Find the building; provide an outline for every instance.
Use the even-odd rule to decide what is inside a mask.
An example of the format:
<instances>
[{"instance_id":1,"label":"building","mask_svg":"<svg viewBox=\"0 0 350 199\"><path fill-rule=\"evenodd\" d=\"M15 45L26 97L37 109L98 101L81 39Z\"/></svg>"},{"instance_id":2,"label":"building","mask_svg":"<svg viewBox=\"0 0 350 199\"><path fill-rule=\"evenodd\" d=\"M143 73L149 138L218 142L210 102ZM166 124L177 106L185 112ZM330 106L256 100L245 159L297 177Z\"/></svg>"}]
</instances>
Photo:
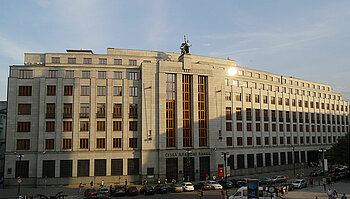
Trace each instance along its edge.
<instances>
[{"instance_id":1,"label":"building","mask_svg":"<svg viewBox=\"0 0 350 199\"><path fill-rule=\"evenodd\" d=\"M7 102L5 101L0 101L0 180L1 184L4 178L4 172L5 154L5 147L6 139L5 141L6 129L6 119L7 113L6 115L7 106Z\"/></svg>"},{"instance_id":2,"label":"building","mask_svg":"<svg viewBox=\"0 0 350 199\"><path fill-rule=\"evenodd\" d=\"M292 168L294 163L318 162L318 150L328 148L349 130L349 103L343 100L340 94L333 93L330 85L303 80L237 66L235 61L187 54L108 48L106 54L95 54L90 50L67 50L67 53L26 53L24 65L10 66L10 76L8 82L8 112L6 146L5 180L7 184L15 184L20 176L25 184L71 184L88 183L93 180L99 183L102 179L107 183L140 182L146 177L150 181L158 178L177 179L201 180L218 174L218 168L224 166L224 154L231 175L236 175Z\"/></svg>"}]
</instances>

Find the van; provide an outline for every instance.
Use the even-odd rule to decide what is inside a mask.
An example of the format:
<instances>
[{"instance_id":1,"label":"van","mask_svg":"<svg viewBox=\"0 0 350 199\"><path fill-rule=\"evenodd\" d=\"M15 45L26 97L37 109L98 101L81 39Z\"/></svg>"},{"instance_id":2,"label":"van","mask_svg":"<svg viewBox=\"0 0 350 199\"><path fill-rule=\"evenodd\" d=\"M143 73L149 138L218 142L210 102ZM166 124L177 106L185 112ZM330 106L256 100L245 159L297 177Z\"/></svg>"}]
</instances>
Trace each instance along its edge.
<instances>
[{"instance_id":1,"label":"van","mask_svg":"<svg viewBox=\"0 0 350 199\"><path fill-rule=\"evenodd\" d=\"M276 193L272 193L268 192L268 187L259 187L259 199L277 199L277 197ZM247 187L245 186L240 188L234 193L234 194L228 197L228 199L247 199Z\"/></svg>"}]
</instances>

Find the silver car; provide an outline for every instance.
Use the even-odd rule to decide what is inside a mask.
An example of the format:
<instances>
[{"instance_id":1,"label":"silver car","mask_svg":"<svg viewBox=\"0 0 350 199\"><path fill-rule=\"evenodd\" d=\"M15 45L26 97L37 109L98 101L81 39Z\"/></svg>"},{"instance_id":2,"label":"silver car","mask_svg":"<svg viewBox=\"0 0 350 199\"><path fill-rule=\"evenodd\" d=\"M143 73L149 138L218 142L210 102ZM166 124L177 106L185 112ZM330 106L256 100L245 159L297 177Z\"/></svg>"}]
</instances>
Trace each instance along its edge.
<instances>
[{"instance_id":1,"label":"silver car","mask_svg":"<svg viewBox=\"0 0 350 199\"><path fill-rule=\"evenodd\" d=\"M296 180L292 183L294 188L300 188L298 189L303 188L307 187L307 184L305 180L303 179L298 179Z\"/></svg>"}]
</instances>

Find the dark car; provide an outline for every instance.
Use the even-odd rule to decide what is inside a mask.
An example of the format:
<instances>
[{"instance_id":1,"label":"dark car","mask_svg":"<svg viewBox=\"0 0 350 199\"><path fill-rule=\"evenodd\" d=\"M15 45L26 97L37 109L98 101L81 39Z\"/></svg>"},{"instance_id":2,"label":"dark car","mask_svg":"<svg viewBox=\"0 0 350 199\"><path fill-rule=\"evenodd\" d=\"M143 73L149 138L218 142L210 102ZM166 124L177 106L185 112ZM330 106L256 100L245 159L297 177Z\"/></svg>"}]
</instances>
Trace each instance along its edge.
<instances>
[{"instance_id":1,"label":"dark car","mask_svg":"<svg viewBox=\"0 0 350 199\"><path fill-rule=\"evenodd\" d=\"M155 191L153 187L151 186L143 186L140 190L140 194L147 195L151 195L155 194Z\"/></svg>"},{"instance_id":2,"label":"dark car","mask_svg":"<svg viewBox=\"0 0 350 199\"><path fill-rule=\"evenodd\" d=\"M233 182L229 180L228 179L226 183L225 180L221 180L217 182L219 183L219 184L223 186L223 188L228 189L234 188L233 187Z\"/></svg>"},{"instance_id":3,"label":"dark car","mask_svg":"<svg viewBox=\"0 0 350 199\"><path fill-rule=\"evenodd\" d=\"M125 186L115 186L115 187L112 193L113 193L114 196L125 196L126 195L126 191Z\"/></svg>"},{"instance_id":4,"label":"dark car","mask_svg":"<svg viewBox=\"0 0 350 199\"><path fill-rule=\"evenodd\" d=\"M91 194L88 198L91 199L109 199L109 197L108 193L104 192L99 192Z\"/></svg>"},{"instance_id":5,"label":"dark car","mask_svg":"<svg viewBox=\"0 0 350 199\"><path fill-rule=\"evenodd\" d=\"M210 185L205 182L200 182L198 183L193 187L197 190L209 190L207 191L211 190L211 185Z\"/></svg>"},{"instance_id":6,"label":"dark car","mask_svg":"<svg viewBox=\"0 0 350 199\"><path fill-rule=\"evenodd\" d=\"M163 184L159 184L155 186L154 191L159 194L166 194L168 192L168 188L167 185Z\"/></svg>"},{"instance_id":7,"label":"dark car","mask_svg":"<svg viewBox=\"0 0 350 199\"><path fill-rule=\"evenodd\" d=\"M232 180L233 182L234 187L239 187L237 188L244 186L248 185L247 184L247 183L246 179L235 179L237 180Z\"/></svg>"},{"instance_id":8,"label":"dark car","mask_svg":"<svg viewBox=\"0 0 350 199\"><path fill-rule=\"evenodd\" d=\"M168 191L171 192L182 192L183 191L183 187L177 184L172 184L168 187Z\"/></svg>"},{"instance_id":9,"label":"dark car","mask_svg":"<svg viewBox=\"0 0 350 199\"><path fill-rule=\"evenodd\" d=\"M127 188L126 193L126 194L130 196L131 195L138 195L139 194L138 190L135 186L131 186Z\"/></svg>"},{"instance_id":10,"label":"dark car","mask_svg":"<svg viewBox=\"0 0 350 199\"><path fill-rule=\"evenodd\" d=\"M272 183L272 179L271 179L267 177L263 177L265 178L261 178L259 181L259 184L271 184Z\"/></svg>"},{"instance_id":11,"label":"dark car","mask_svg":"<svg viewBox=\"0 0 350 199\"><path fill-rule=\"evenodd\" d=\"M92 194L97 193L96 189L92 188L89 188L85 190L84 195L86 197L90 197Z\"/></svg>"}]
</instances>

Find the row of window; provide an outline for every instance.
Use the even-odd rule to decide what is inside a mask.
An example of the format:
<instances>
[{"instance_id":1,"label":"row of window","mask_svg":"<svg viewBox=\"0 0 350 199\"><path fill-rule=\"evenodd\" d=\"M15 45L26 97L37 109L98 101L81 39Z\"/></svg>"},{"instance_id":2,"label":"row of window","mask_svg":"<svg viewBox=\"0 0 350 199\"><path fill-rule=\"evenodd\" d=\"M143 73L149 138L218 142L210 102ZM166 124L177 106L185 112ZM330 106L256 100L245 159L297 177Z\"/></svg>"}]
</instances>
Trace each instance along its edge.
<instances>
[{"instance_id":1,"label":"row of window","mask_svg":"<svg viewBox=\"0 0 350 199\"><path fill-rule=\"evenodd\" d=\"M17 139L16 151L17 150L30 150L30 139ZM97 138L96 141L96 147L97 149L101 149L106 148L106 138ZM53 150L55 147L55 140L53 139L46 139L45 142L45 149L48 150ZM62 149L72 149L72 139L63 139L62 142ZM87 138L81 138L80 141L80 149L88 149L89 147L89 139ZM113 148L122 148L122 138L113 138ZM137 138L129 138L129 148L137 148Z\"/></svg>"},{"instance_id":2,"label":"row of window","mask_svg":"<svg viewBox=\"0 0 350 199\"><path fill-rule=\"evenodd\" d=\"M19 70L19 74L18 78L21 79L26 79L33 78L33 71L31 70ZM139 80L140 78L139 72L128 72L128 77L126 77L130 80ZM74 70L67 70L65 71L65 75L64 77L68 79L72 79L76 76L74 76L75 72ZM58 70L49 70L48 73L48 78L57 78L58 76ZM81 71L81 78L84 79L90 79L91 77L91 71ZM98 79L107 79L107 71L98 71ZM123 76L123 73L120 71L114 71L114 79L119 80L121 80Z\"/></svg>"},{"instance_id":3,"label":"row of window","mask_svg":"<svg viewBox=\"0 0 350 199\"><path fill-rule=\"evenodd\" d=\"M51 61L53 62L51 63L59 63L61 62L61 58L59 57L52 57ZM76 64L76 58L72 57L68 57L68 64ZM92 64L92 58L83 58L83 64ZM122 59L114 59L113 62L114 65L122 65L123 63ZM99 58L99 64L105 65L109 62L107 62L107 58ZM135 60L129 59L129 65L134 66L138 65L137 64L137 60ZM151 63L151 61L149 60L145 60L142 62L147 63Z\"/></svg>"},{"instance_id":4,"label":"row of window","mask_svg":"<svg viewBox=\"0 0 350 199\"><path fill-rule=\"evenodd\" d=\"M239 70L237 73L238 75L243 76L259 78L260 79L272 81L284 84L286 84L298 86L310 88L330 91L330 87L318 85L296 81L290 80L292 79L287 80L287 79L282 77L280 78L278 77L268 76L265 74L253 73L249 71L245 71ZM235 85L235 81L237 81L238 80L233 80L233 85ZM228 81L226 78L226 80L228 86ZM238 87L238 82L237 85Z\"/></svg>"},{"instance_id":5,"label":"row of window","mask_svg":"<svg viewBox=\"0 0 350 199\"><path fill-rule=\"evenodd\" d=\"M331 106L331 110L343 111L347 111L348 110L348 106L346 106L335 104L326 103L322 102L323 103L304 100L305 101L301 100L294 99L284 98L284 105L287 106L291 106L296 107L298 103L298 107L313 108L321 109L325 109L325 108L329 111ZM270 96L270 103L272 104L283 105L283 98L281 97L277 97L277 101L275 96ZM252 94L245 94L245 102L252 102ZM227 102L232 100L231 96L231 92L226 92L225 98ZM268 96L263 94L262 99L262 103L264 104L268 104ZM261 101L260 97L262 96L256 94L254 100L255 103L260 103ZM242 97L243 98L241 93L237 94L236 93L235 100L238 101L242 101Z\"/></svg>"},{"instance_id":6,"label":"row of window","mask_svg":"<svg viewBox=\"0 0 350 199\"><path fill-rule=\"evenodd\" d=\"M31 122L17 122L17 132L31 132ZM72 121L63 121L63 127L62 131L65 132L70 132L72 131L73 127ZM55 132L55 121L46 121L46 127L45 125L46 132ZM96 130L99 131L106 131L106 122L104 121L97 121L96 124ZM90 127L89 121L80 121L80 131L89 131L89 125ZM113 131L122 131L122 121L113 121ZM137 131L137 121L129 121L129 131Z\"/></svg>"},{"instance_id":7,"label":"row of window","mask_svg":"<svg viewBox=\"0 0 350 199\"><path fill-rule=\"evenodd\" d=\"M287 136L289 137L279 137L279 145L289 144L297 145L299 144L321 144L321 140L322 138L322 143L325 144L327 143L327 138L326 136L320 137L322 136L306 136L306 138L305 143L304 142L304 137L300 137L294 136L293 139L293 143L291 142L292 136ZM262 146L262 137L255 137L255 143L253 143L253 137L246 137L246 146L251 146L255 145L256 146ZM277 145L277 137L271 137L273 138L267 137L263 137L265 146L273 145ZM243 146L243 137L236 137L236 146ZM233 146L233 142L232 137L226 137L226 145L229 146ZM332 143L332 136L328 136L328 143ZM336 137L334 135L333 137L333 143L337 142L336 141ZM272 143L271 141L272 138ZM316 141L317 138L317 143Z\"/></svg>"}]
</instances>

